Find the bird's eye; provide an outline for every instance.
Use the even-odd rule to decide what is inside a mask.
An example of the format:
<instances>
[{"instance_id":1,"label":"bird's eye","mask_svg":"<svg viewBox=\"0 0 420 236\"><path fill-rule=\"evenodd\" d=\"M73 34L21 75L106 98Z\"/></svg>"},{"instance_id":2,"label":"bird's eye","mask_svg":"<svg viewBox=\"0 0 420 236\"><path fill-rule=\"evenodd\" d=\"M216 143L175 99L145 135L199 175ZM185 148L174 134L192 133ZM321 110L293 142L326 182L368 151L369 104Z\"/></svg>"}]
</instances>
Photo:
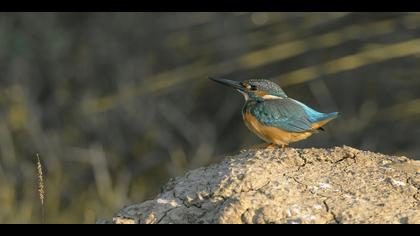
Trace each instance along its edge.
<instances>
[{"instance_id":1,"label":"bird's eye","mask_svg":"<svg viewBox=\"0 0 420 236\"><path fill-rule=\"evenodd\" d=\"M249 84L250 83L245 83L241 82L240 85L245 88L252 91L256 91L257 90L257 86Z\"/></svg>"},{"instance_id":2,"label":"bird's eye","mask_svg":"<svg viewBox=\"0 0 420 236\"><path fill-rule=\"evenodd\" d=\"M242 83L241 81L240 85L245 88L248 89L252 88L251 87L248 83Z\"/></svg>"}]
</instances>

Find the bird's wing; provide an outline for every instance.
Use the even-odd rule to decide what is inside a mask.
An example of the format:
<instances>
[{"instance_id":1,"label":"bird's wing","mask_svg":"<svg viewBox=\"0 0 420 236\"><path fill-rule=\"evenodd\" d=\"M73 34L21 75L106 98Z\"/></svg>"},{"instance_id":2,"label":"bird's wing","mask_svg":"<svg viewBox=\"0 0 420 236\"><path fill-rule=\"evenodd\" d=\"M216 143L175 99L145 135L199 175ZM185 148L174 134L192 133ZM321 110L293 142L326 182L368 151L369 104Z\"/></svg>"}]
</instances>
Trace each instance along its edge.
<instances>
[{"instance_id":1,"label":"bird's wing","mask_svg":"<svg viewBox=\"0 0 420 236\"><path fill-rule=\"evenodd\" d=\"M267 100L263 102L258 103L250 110L251 114L257 118L263 125L276 127L286 131L293 132L304 132L312 130L311 123L308 118L307 114L305 113L304 108L297 103L290 99L279 99Z\"/></svg>"}]
</instances>

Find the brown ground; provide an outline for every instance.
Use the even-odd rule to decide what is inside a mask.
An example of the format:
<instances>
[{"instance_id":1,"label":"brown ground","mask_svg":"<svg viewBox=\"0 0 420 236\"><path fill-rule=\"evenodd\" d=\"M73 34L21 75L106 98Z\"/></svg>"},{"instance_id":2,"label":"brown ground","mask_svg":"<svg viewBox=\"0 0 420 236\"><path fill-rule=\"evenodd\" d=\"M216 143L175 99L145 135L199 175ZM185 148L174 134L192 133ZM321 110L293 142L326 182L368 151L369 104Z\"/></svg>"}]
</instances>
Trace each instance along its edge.
<instances>
[{"instance_id":1,"label":"brown ground","mask_svg":"<svg viewBox=\"0 0 420 236\"><path fill-rule=\"evenodd\" d=\"M244 150L236 155L228 156L218 164L190 171L185 176L170 180L155 199L125 207L119 211L113 219L113 223L420 223L419 191L420 181L420 162L403 157L389 156L355 149L345 146L328 149L300 149L288 148L283 152L279 149L266 149Z\"/></svg>"}]
</instances>

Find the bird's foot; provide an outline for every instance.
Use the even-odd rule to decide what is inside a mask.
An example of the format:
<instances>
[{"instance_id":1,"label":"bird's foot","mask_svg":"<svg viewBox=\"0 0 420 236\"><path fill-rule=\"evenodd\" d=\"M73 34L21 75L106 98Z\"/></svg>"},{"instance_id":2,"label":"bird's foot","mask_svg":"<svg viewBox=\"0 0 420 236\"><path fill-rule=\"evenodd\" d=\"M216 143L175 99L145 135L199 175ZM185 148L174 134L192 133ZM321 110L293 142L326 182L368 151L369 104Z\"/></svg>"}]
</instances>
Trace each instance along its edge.
<instances>
[{"instance_id":1,"label":"bird's foot","mask_svg":"<svg viewBox=\"0 0 420 236\"><path fill-rule=\"evenodd\" d=\"M267 149L274 149L278 146L276 144L272 143L271 143L267 145L266 148Z\"/></svg>"},{"instance_id":2,"label":"bird's foot","mask_svg":"<svg viewBox=\"0 0 420 236\"><path fill-rule=\"evenodd\" d=\"M281 145L282 149L282 152L285 152L286 148L287 145L283 144Z\"/></svg>"},{"instance_id":3,"label":"bird's foot","mask_svg":"<svg viewBox=\"0 0 420 236\"><path fill-rule=\"evenodd\" d=\"M271 143L267 145L266 148L267 149L274 149L280 146L281 146L281 149L283 153L286 149L286 146L288 145L284 144L279 145L272 143Z\"/></svg>"}]
</instances>

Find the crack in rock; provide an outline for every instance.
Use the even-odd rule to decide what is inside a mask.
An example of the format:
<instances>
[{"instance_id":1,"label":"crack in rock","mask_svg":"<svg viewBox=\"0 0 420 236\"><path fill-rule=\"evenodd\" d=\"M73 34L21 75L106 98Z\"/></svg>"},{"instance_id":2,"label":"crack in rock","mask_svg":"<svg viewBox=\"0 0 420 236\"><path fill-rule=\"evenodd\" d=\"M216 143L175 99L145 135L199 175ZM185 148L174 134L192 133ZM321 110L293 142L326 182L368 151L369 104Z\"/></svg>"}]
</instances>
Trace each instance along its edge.
<instances>
[{"instance_id":1,"label":"crack in rock","mask_svg":"<svg viewBox=\"0 0 420 236\"><path fill-rule=\"evenodd\" d=\"M326 201L325 199L323 202L323 203L326 209L326 211L332 215L333 219L336 224L340 224L340 222L335 213L331 210Z\"/></svg>"}]
</instances>

